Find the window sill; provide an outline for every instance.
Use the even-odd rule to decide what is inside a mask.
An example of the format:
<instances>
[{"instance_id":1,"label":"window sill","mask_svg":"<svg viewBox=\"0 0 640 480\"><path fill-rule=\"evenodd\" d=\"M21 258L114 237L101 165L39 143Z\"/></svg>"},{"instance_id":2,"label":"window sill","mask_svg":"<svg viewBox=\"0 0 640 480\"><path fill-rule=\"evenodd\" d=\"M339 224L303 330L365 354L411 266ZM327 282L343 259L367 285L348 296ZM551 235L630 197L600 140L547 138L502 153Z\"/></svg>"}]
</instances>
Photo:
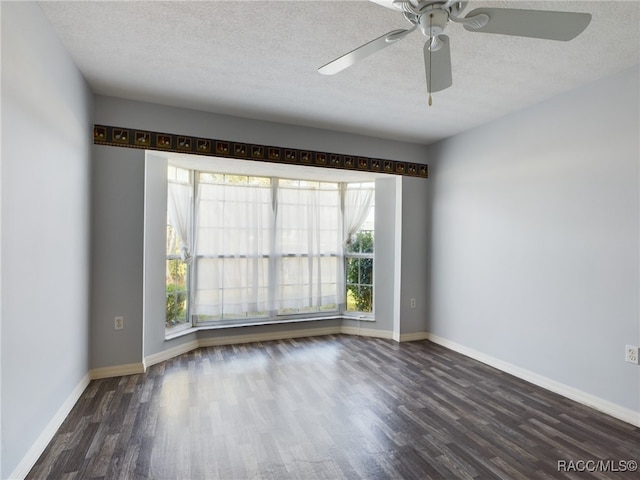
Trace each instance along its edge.
<instances>
[{"instance_id":1,"label":"window sill","mask_svg":"<svg viewBox=\"0 0 640 480\"><path fill-rule=\"evenodd\" d=\"M271 320L247 322L223 325L205 324L182 329L175 332L167 332L165 335L165 341L169 341L178 338L200 331L213 330L220 330L244 327L287 324L294 323L302 323L318 321L335 320L352 320L370 322L375 322L375 317L368 315L355 315L344 314L338 315L323 316L307 318Z\"/></svg>"}]
</instances>

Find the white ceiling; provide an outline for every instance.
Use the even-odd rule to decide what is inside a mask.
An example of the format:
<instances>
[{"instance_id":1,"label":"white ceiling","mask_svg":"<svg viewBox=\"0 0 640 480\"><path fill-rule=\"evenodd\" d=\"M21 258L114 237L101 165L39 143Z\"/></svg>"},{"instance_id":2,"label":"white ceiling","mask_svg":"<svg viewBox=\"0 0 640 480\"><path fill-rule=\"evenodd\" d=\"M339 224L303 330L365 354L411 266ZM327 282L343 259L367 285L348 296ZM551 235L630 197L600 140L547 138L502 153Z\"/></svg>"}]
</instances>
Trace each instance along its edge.
<instances>
[{"instance_id":1,"label":"white ceiling","mask_svg":"<svg viewBox=\"0 0 640 480\"><path fill-rule=\"evenodd\" d=\"M450 37L454 86L434 95L433 106L428 108L422 50L425 39L418 31L335 76L318 75L317 67L391 30L408 26L401 13L367 1L300 0L296 1L219 0L215 1L39 2L64 45L95 92L100 94L264 120L297 124L426 144L455 134L623 70L640 63L640 0L615 1L471 1L464 12L483 6L586 12L593 14L592 22L583 33L569 43L467 32L460 25L449 23L446 32Z\"/></svg>"}]
</instances>

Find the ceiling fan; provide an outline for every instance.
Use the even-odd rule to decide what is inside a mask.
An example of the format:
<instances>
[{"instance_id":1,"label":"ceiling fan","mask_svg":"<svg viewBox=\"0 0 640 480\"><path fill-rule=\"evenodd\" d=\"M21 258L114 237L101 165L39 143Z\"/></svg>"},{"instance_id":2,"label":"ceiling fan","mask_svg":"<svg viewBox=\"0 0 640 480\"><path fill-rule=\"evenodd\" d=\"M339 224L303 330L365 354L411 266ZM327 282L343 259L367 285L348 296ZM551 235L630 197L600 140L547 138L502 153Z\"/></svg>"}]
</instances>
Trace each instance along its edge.
<instances>
[{"instance_id":1,"label":"ceiling fan","mask_svg":"<svg viewBox=\"0 0 640 480\"><path fill-rule=\"evenodd\" d=\"M445 0L369 0L385 7L401 11L404 17L412 26L407 29L393 30L359 47L324 65L318 69L320 74L333 75L351 66L369 56L404 38L418 28L428 39L424 46L425 71L430 105L432 92L444 90L452 85L452 75L449 37L443 34L449 22L458 23L470 32L490 33L562 41L571 40L584 31L591 21L591 14L582 13L502 8L476 8L463 17L459 17L469 1Z\"/></svg>"}]
</instances>

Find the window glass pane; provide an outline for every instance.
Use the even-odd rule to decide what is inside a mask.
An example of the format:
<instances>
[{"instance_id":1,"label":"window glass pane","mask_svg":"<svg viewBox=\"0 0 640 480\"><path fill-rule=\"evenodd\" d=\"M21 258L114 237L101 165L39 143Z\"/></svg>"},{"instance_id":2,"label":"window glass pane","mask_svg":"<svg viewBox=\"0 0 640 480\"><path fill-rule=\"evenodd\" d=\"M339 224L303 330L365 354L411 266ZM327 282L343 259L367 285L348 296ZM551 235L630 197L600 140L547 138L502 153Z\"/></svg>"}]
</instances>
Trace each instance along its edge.
<instances>
[{"instance_id":1,"label":"window glass pane","mask_svg":"<svg viewBox=\"0 0 640 480\"><path fill-rule=\"evenodd\" d=\"M347 253L357 253L372 254L374 251L374 232L369 230L360 230L352 237L352 241L347 247Z\"/></svg>"},{"instance_id":2,"label":"window glass pane","mask_svg":"<svg viewBox=\"0 0 640 480\"><path fill-rule=\"evenodd\" d=\"M187 287L187 264L182 261L178 258L179 259L171 259L167 260L167 284L175 286L178 289L182 291L186 291Z\"/></svg>"},{"instance_id":3,"label":"window glass pane","mask_svg":"<svg viewBox=\"0 0 640 480\"><path fill-rule=\"evenodd\" d=\"M374 236L375 207L372 199L372 205L360 229L351 238L351 243L347 245L345 250L346 260L346 312L352 312L373 313L373 304L374 294L373 290L374 258L374 251L375 247ZM374 184L361 183L363 184L349 184L346 189L374 189ZM358 198L352 194L351 198Z\"/></svg>"},{"instance_id":4,"label":"window glass pane","mask_svg":"<svg viewBox=\"0 0 640 480\"><path fill-rule=\"evenodd\" d=\"M361 253L373 253L374 249L374 232L370 230L362 230L358 233L359 251Z\"/></svg>"},{"instance_id":5,"label":"window glass pane","mask_svg":"<svg viewBox=\"0 0 640 480\"><path fill-rule=\"evenodd\" d=\"M278 185L275 260L277 267L278 283L275 301L279 314L298 313L330 308L337 304L338 294L339 254L341 249L340 198L337 183L323 183L305 180L279 182Z\"/></svg>"},{"instance_id":6,"label":"window glass pane","mask_svg":"<svg viewBox=\"0 0 640 480\"><path fill-rule=\"evenodd\" d=\"M346 283L349 285L355 285L359 284L360 274L360 258L349 258L346 260L347 268Z\"/></svg>"},{"instance_id":7,"label":"window glass pane","mask_svg":"<svg viewBox=\"0 0 640 480\"><path fill-rule=\"evenodd\" d=\"M207 172L199 172L198 175L198 181L201 183L223 183L224 181L224 175Z\"/></svg>"},{"instance_id":8,"label":"window glass pane","mask_svg":"<svg viewBox=\"0 0 640 480\"><path fill-rule=\"evenodd\" d=\"M225 183L227 184L236 185L240 185L247 184L248 180L248 176L238 175L225 175Z\"/></svg>"},{"instance_id":9,"label":"window glass pane","mask_svg":"<svg viewBox=\"0 0 640 480\"><path fill-rule=\"evenodd\" d=\"M167 177L170 182L187 184L191 183L190 176L190 170L178 167L172 165L168 165L167 173Z\"/></svg>"},{"instance_id":10,"label":"window glass pane","mask_svg":"<svg viewBox=\"0 0 640 480\"><path fill-rule=\"evenodd\" d=\"M174 229L171 225L167 225L167 242L166 251L167 255L179 255L182 246L182 242L178 237Z\"/></svg>"},{"instance_id":11,"label":"window glass pane","mask_svg":"<svg viewBox=\"0 0 640 480\"><path fill-rule=\"evenodd\" d=\"M373 258L360 258L359 273L359 283L363 285L372 285L373 281Z\"/></svg>"},{"instance_id":12,"label":"window glass pane","mask_svg":"<svg viewBox=\"0 0 640 480\"><path fill-rule=\"evenodd\" d=\"M173 208L173 221L176 221L176 208L180 211L180 207L176 207L175 198L168 195L167 202L166 259L165 297L166 304L165 328L172 328L190 325L189 310L189 265L181 260L183 243L178 232L171 223L169 203L174 199ZM184 168L168 165L167 174L170 190L178 184L187 185L178 187L186 192L190 192L191 172ZM182 207L191 205L188 201L177 204Z\"/></svg>"},{"instance_id":13,"label":"window glass pane","mask_svg":"<svg viewBox=\"0 0 640 480\"><path fill-rule=\"evenodd\" d=\"M277 180L280 187L296 187L299 185L299 181L291 179L284 179L282 178Z\"/></svg>"},{"instance_id":14,"label":"window glass pane","mask_svg":"<svg viewBox=\"0 0 640 480\"><path fill-rule=\"evenodd\" d=\"M180 168L176 168L176 180L181 183L189 183L190 181L190 175L188 170Z\"/></svg>"},{"instance_id":15,"label":"window glass pane","mask_svg":"<svg viewBox=\"0 0 640 480\"><path fill-rule=\"evenodd\" d=\"M251 177L240 175L206 176L211 183L201 182L198 188L196 245L197 251L196 289L193 310L200 321L220 319L226 320L268 316L269 287L269 260L273 217L271 195L271 179L263 177Z\"/></svg>"},{"instance_id":16,"label":"window glass pane","mask_svg":"<svg viewBox=\"0 0 640 480\"><path fill-rule=\"evenodd\" d=\"M166 314L165 325L167 328L186 323L187 321L187 301L188 297L187 282L187 265L179 259L167 259L166 292Z\"/></svg>"},{"instance_id":17,"label":"window glass pane","mask_svg":"<svg viewBox=\"0 0 640 480\"><path fill-rule=\"evenodd\" d=\"M248 184L250 185L263 186L270 187L271 183L271 179L267 177L248 177Z\"/></svg>"},{"instance_id":18,"label":"window glass pane","mask_svg":"<svg viewBox=\"0 0 640 480\"><path fill-rule=\"evenodd\" d=\"M300 188L311 189L317 189L319 186L319 182L304 180L300 180L299 182L299 186Z\"/></svg>"},{"instance_id":19,"label":"window glass pane","mask_svg":"<svg viewBox=\"0 0 640 480\"><path fill-rule=\"evenodd\" d=\"M359 293L356 303L356 307L357 311L369 313L373 312L373 290L372 286L360 286Z\"/></svg>"}]
</instances>

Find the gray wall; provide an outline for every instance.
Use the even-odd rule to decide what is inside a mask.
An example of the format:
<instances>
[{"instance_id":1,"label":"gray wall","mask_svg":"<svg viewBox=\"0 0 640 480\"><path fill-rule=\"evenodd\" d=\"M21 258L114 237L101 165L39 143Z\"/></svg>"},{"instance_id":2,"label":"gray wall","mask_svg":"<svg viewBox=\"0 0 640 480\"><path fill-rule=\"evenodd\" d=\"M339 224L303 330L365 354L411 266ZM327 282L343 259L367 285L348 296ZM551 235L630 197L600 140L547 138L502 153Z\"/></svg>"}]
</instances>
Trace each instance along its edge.
<instances>
[{"instance_id":1,"label":"gray wall","mask_svg":"<svg viewBox=\"0 0 640 480\"><path fill-rule=\"evenodd\" d=\"M143 300L144 310L144 358L161 351L166 347L164 339L165 335L164 323L166 312L166 243L158 240L166 238L167 200L167 160L150 152L146 156L145 174L144 271L144 296ZM173 340L169 345L174 346L195 339L195 333Z\"/></svg>"},{"instance_id":2,"label":"gray wall","mask_svg":"<svg viewBox=\"0 0 640 480\"><path fill-rule=\"evenodd\" d=\"M431 146L433 207L430 333L627 408L640 412L640 369L624 361L624 344L640 344L639 271L639 206L640 112L638 67Z\"/></svg>"},{"instance_id":3,"label":"gray wall","mask_svg":"<svg viewBox=\"0 0 640 480\"><path fill-rule=\"evenodd\" d=\"M363 327L392 332L394 325L394 280L396 237L395 227L396 223L396 191L398 187L396 178L376 179L375 218L374 280L375 284L374 296L375 323L369 324L365 323Z\"/></svg>"},{"instance_id":4,"label":"gray wall","mask_svg":"<svg viewBox=\"0 0 640 480\"><path fill-rule=\"evenodd\" d=\"M428 331L429 303L429 278L430 264L429 257L431 234L430 216L431 212L430 196L431 180L425 182L418 178L403 178L402 187L402 208L401 267L400 330L401 335L424 332ZM415 299L415 308L411 308L411 298Z\"/></svg>"},{"instance_id":5,"label":"gray wall","mask_svg":"<svg viewBox=\"0 0 640 480\"><path fill-rule=\"evenodd\" d=\"M156 235L164 235L166 195L162 170L165 166L149 159L146 174L144 151L95 146L93 234L94 242L92 306L91 367L96 368L141 362L142 358L196 339L195 333L165 343L162 319L164 315L164 285L152 280L159 271L164 272L164 259L151 243ZM311 149L426 163L426 147L336 132L257 121L106 97L96 96L95 123L197 136ZM251 334L293 329L294 325L274 326L200 332L196 337L203 339L228 335ZM408 220L404 224L417 244L425 244L429 233ZM408 185L408 194L416 193L421 200L428 180L416 179ZM380 324L362 324L363 328L391 330L391 318L382 314ZM409 324L408 330L425 331L426 322L415 317ZM335 325L335 321L298 324L297 328L318 328ZM115 332L113 328L113 316L125 316L125 330ZM377 267L376 275L390 279L393 273ZM377 295L376 308L384 311L384 303ZM410 274L414 274L419 262L407 268ZM143 271L148 273L143 295ZM405 278L403 284L414 284L413 278ZM147 192L145 221L145 184ZM379 200L376 205L381 206L386 202ZM143 329L143 315L147 325ZM427 252L421 251L423 260ZM411 203L411 195L405 201Z\"/></svg>"},{"instance_id":6,"label":"gray wall","mask_svg":"<svg viewBox=\"0 0 640 480\"><path fill-rule=\"evenodd\" d=\"M290 147L400 160L422 163L426 163L426 146L320 129L275 123L164 106L109 97L96 96L96 123L164 132L223 139L234 141Z\"/></svg>"},{"instance_id":7,"label":"gray wall","mask_svg":"<svg viewBox=\"0 0 640 480\"><path fill-rule=\"evenodd\" d=\"M144 151L93 145L92 217L92 262L90 368L138 363L142 362L143 277L144 187ZM124 316L124 329L115 331L114 326L115 316Z\"/></svg>"},{"instance_id":8,"label":"gray wall","mask_svg":"<svg viewBox=\"0 0 640 480\"><path fill-rule=\"evenodd\" d=\"M89 231L90 199L90 147L92 127L92 94L35 3L1 2L2 28L2 197L1 202L2 258L1 433L1 478L6 478L12 473L60 408L88 375Z\"/></svg>"}]
</instances>

